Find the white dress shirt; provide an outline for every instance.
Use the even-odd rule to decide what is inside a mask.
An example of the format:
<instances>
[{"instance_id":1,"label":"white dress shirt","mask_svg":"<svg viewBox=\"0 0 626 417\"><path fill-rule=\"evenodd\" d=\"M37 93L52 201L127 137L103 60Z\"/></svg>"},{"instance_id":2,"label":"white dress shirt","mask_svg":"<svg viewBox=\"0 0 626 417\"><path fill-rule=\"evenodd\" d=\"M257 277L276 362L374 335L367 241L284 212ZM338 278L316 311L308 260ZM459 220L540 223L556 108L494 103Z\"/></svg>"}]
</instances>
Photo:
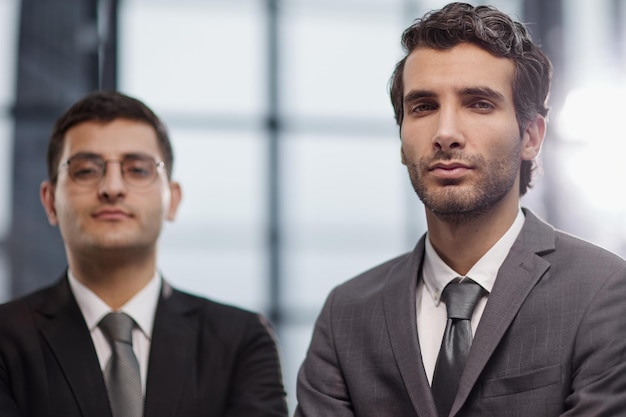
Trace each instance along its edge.
<instances>
[{"instance_id":1,"label":"white dress shirt","mask_svg":"<svg viewBox=\"0 0 626 417\"><path fill-rule=\"evenodd\" d=\"M448 283L461 275L448 266L440 257L434 249L427 235L425 242L425 252L421 275L422 279L418 279L416 298L416 307L418 335L423 362L429 383L431 383L447 320L446 304L440 302L441 293ZM479 260L470 270L466 276L478 283L489 293L491 292L499 269L510 250L523 226L525 218L521 209L512 225L508 230ZM474 334L487 302L488 295L479 300L471 318L472 334Z\"/></svg>"},{"instance_id":2,"label":"white dress shirt","mask_svg":"<svg viewBox=\"0 0 626 417\"><path fill-rule=\"evenodd\" d=\"M145 395L148 362L153 324L160 292L161 282L158 273L155 274L146 286L117 311L126 313L135 321L136 325L133 330L133 349L138 360L142 385L142 391ZM70 270L68 271L69 285L82 313L91 335L99 361L101 369L104 371L112 352L110 344L98 326L101 319L107 314L113 310L92 291L76 279Z\"/></svg>"}]
</instances>

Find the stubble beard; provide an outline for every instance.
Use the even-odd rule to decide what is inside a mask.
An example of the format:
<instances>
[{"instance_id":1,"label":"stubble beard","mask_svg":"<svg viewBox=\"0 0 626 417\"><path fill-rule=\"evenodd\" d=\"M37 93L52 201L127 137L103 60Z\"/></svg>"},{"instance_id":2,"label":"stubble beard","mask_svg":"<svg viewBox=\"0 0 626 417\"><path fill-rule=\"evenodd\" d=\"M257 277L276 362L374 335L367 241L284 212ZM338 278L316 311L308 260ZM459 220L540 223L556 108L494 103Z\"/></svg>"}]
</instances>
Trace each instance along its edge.
<instances>
[{"instance_id":1,"label":"stubble beard","mask_svg":"<svg viewBox=\"0 0 626 417\"><path fill-rule=\"evenodd\" d=\"M61 231L64 241L75 251L84 255L99 258L111 258L121 261L124 256L138 256L155 250L160 229L155 229L156 226L149 227L144 223L105 224L107 222L95 222L89 219L81 222L67 218Z\"/></svg>"},{"instance_id":2,"label":"stubble beard","mask_svg":"<svg viewBox=\"0 0 626 417\"><path fill-rule=\"evenodd\" d=\"M490 212L504 198L514 185L519 171L520 148L516 147L506 158L487 161L483 156L469 156L457 151L448 152L438 151L432 156L420 158L417 163L407 163L408 170L411 182L416 193L425 206L429 210L438 218L446 223L459 224L466 223L481 217ZM460 180L451 180L442 183L437 187L427 184L424 178L428 175L428 167L432 165L434 161L444 161L455 160L462 161L473 167L475 179L471 183L465 184Z\"/></svg>"}]
</instances>

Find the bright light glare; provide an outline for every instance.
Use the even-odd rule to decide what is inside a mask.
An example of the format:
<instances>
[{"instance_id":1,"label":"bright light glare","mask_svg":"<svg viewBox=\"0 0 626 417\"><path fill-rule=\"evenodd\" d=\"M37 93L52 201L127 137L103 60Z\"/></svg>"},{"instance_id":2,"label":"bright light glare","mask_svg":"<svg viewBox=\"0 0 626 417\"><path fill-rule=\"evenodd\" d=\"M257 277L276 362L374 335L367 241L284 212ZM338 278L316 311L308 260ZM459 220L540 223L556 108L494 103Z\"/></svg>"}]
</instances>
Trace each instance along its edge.
<instances>
[{"instance_id":1,"label":"bright light glare","mask_svg":"<svg viewBox=\"0 0 626 417\"><path fill-rule=\"evenodd\" d=\"M626 107L623 100L626 95L626 86L613 85L572 90L567 96L558 121L559 131L562 139L570 141L596 142L601 141L605 147L614 143L624 141L624 119L626 115Z\"/></svg>"},{"instance_id":2,"label":"bright light glare","mask_svg":"<svg viewBox=\"0 0 626 417\"><path fill-rule=\"evenodd\" d=\"M579 89L572 91L567 97L558 122L559 132L563 140L577 143L574 148L570 148L571 154L566 162L567 172L575 183L581 188L592 203L603 211L617 213L626 212L626 193L623 186L626 181L626 131L624 127L626 116L626 108L624 101L626 86Z\"/></svg>"},{"instance_id":3,"label":"bright light glare","mask_svg":"<svg viewBox=\"0 0 626 417\"><path fill-rule=\"evenodd\" d=\"M589 144L580 148L565 162L567 173L574 183L578 185L590 203L605 212L619 213L626 212L626 195L624 184L626 180L626 162L624 158L626 151L626 143L618 143L611 149L599 144Z\"/></svg>"}]
</instances>

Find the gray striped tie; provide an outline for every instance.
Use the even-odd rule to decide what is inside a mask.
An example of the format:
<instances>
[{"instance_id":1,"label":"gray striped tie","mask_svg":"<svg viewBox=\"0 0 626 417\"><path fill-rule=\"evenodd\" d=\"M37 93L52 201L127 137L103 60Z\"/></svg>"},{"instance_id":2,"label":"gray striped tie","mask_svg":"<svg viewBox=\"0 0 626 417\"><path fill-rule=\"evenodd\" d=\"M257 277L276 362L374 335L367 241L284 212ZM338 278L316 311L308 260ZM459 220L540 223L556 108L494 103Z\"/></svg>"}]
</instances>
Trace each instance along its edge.
<instances>
[{"instance_id":1,"label":"gray striped tie","mask_svg":"<svg viewBox=\"0 0 626 417\"><path fill-rule=\"evenodd\" d=\"M104 376L112 411L113 417L141 417L143 413L143 399L138 362L132 347L132 331L134 324L133 319L124 313L113 312L106 315L99 323L100 328L111 344L112 354L104 372Z\"/></svg>"}]
</instances>

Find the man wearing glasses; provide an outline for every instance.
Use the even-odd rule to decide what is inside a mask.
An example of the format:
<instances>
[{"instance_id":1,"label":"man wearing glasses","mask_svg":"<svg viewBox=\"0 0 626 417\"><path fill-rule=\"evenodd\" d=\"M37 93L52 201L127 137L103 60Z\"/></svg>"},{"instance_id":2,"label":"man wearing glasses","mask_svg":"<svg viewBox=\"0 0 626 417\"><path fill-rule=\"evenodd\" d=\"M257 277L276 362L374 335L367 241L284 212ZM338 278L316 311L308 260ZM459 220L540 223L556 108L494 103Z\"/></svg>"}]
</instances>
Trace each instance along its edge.
<instances>
[{"instance_id":1,"label":"man wearing glasses","mask_svg":"<svg viewBox=\"0 0 626 417\"><path fill-rule=\"evenodd\" d=\"M286 416L287 412L276 346L268 325L259 315L183 293L172 288L157 272L157 243L164 221L174 219L182 196L179 184L171 180L173 153L165 127L155 114L140 101L118 93L95 92L73 105L55 124L48 148L49 179L42 184L40 195L50 224L59 226L66 250L68 270L55 285L0 307L0 414L4 417L53 417L230 416Z\"/></svg>"}]
</instances>

